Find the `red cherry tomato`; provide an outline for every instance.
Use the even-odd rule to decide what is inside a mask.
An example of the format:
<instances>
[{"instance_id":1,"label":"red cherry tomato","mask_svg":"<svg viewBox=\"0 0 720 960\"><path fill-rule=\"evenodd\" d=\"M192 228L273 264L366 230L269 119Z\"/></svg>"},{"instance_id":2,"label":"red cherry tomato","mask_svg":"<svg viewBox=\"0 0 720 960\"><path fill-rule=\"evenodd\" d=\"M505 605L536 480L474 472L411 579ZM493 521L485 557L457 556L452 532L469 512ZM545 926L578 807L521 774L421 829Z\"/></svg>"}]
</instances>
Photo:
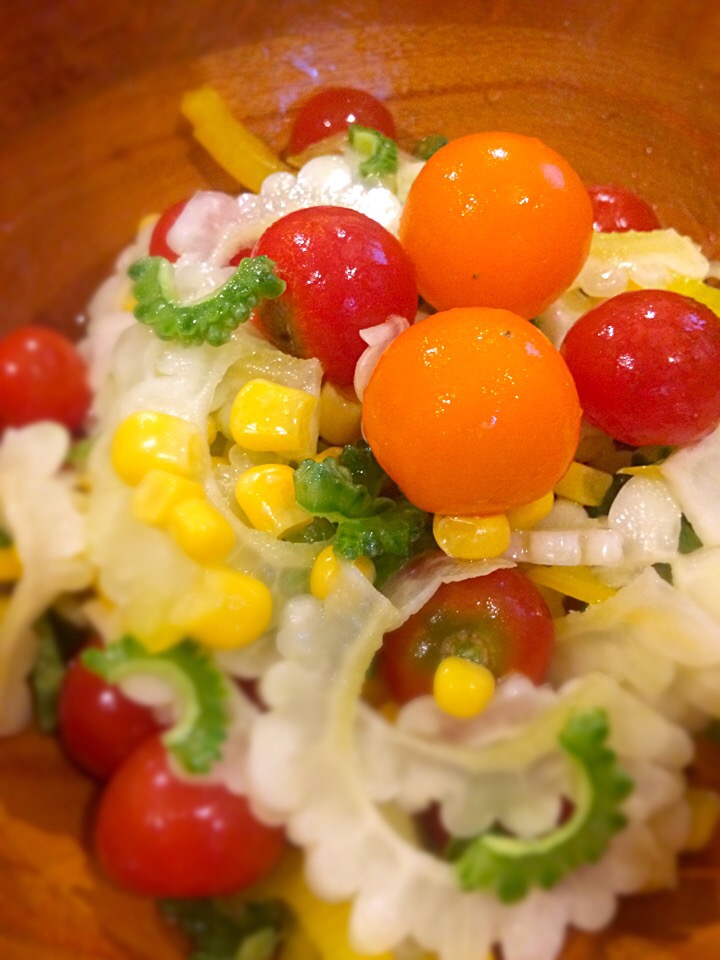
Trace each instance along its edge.
<instances>
[{"instance_id":1,"label":"red cherry tomato","mask_svg":"<svg viewBox=\"0 0 720 960\"><path fill-rule=\"evenodd\" d=\"M42 420L52 420L63 424L72 431L79 431L85 421L91 401L91 394L87 381L86 365L70 340L54 330L39 326L24 326L11 332L0 340L0 430L9 427L19 427Z\"/></svg>"},{"instance_id":2,"label":"red cherry tomato","mask_svg":"<svg viewBox=\"0 0 720 960\"><path fill-rule=\"evenodd\" d=\"M59 703L60 736L64 746L71 758L84 770L100 780L107 780L115 770L138 746L158 732L161 728L150 709L134 702L125 696L118 687L107 683L76 659L68 667L61 691Z\"/></svg>"},{"instance_id":3,"label":"red cherry tomato","mask_svg":"<svg viewBox=\"0 0 720 960\"><path fill-rule=\"evenodd\" d=\"M354 210L332 206L317 206L287 214L267 229L253 249L254 255L264 254L276 263L278 275L287 282L287 289L280 298L263 302L255 314L255 322L271 342L292 355L319 358L329 380L340 386L351 386L356 364L366 345L359 335L359 330L382 323L393 313L414 320L417 307L417 293L413 266L396 238L377 222Z\"/></svg>"},{"instance_id":4,"label":"red cherry tomato","mask_svg":"<svg viewBox=\"0 0 720 960\"><path fill-rule=\"evenodd\" d=\"M403 704L419 696L432 693L434 673L442 659L453 655L465 657L485 665L498 680L512 672L523 673L536 683L543 682L548 668L554 640L554 627L549 609L534 584L514 568L496 570L489 575L442 585L427 604L396 630L386 635L378 655L378 668L396 702Z\"/></svg>"},{"instance_id":5,"label":"red cherry tomato","mask_svg":"<svg viewBox=\"0 0 720 960\"><path fill-rule=\"evenodd\" d=\"M692 299L664 290L639 290L623 293L604 302L580 318L567 334L561 352L575 381L585 418L615 439L636 446L651 444L674 445L689 443L708 434L720 420L720 319L712 310Z\"/></svg>"},{"instance_id":6,"label":"red cherry tomato","mask_svg":"<svg viewBox=\"0 0 720 960\"><path fill-rule=\"evenodd\" d=\"M159 738L153 738L137 749L116 772L102 796L95 831L96 848L103 868L116 882L138 893L156 897L208 897L229 894L251 884L267 873L280 857L284 846L284 832L260 823L251 812L246 799L230 792L222 785L199 781L178 780L169 769L166 751Z\"/></svg>"},{"instance_id":7,"label":"red cherry tomato","mask_svg":"<svg viewBox=\"0 0 720 960\"><path fill-rule=\"evenodd\" d=\"M593 210L593 229L597 232L649 231L660 229L661 225L652 207L645 201L629 190L620 187L593 185L587 188Z\"/></svg>"},{"instance_id":8,"label":"red cherry tomato","mask_svg":"<svg viewBox=\"0 0 720 960\"><path fill-rule=\"evenodd\" d=\"M312 96L302 105L293 125L290 136L289 154L299 154L309 146L345 129L353 122L376 129L388 137L395 139L396 135L395 123L391 113L383 103L365 91L348 87L331 87L322 90Z\"/></svg>"},{"instance_id":9,"label":"red cherry tomato","mask_svg":"<svg viewBox=\"0 0 720 960\"><path fill-rule=\"evenodd\" d=\"M183 211L189 200L185 199L175 204L164 211L156 223L150 238L149 249L149 255L163 257L173 263L177 261L179 254L168 245L167 235Z\"/></svg>"}]
</instances>

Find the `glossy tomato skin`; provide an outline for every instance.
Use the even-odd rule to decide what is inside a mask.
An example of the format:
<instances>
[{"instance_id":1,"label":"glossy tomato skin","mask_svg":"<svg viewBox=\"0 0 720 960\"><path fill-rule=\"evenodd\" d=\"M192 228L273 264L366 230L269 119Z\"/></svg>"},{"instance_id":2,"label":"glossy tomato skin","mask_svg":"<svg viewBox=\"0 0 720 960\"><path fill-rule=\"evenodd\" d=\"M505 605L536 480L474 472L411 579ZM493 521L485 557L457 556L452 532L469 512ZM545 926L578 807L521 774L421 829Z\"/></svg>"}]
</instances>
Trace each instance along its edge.
<instances>
[{"instance_id":1,"label":"glossy tomato skin","mask_svg":"<svg viewBox=\"0 0 720 960\"><path fill-rule=\"evenodd\" d=\"M592 233L592 210L586 188L570 164L547 145L534 138L507 132L487 132L461 137L440 148L427 162L411 186L401 217L399 238L415 265L419 292L432 306L441 311L457 307L489 307L509 310L527 319L533 318L570 286L588 255Z\"/></svg>"},{"instance_id":2,"label":"glossy tomato skin","mask_svg":"<svg viewBox=\"0 0 720 960\"><path fill-rule=\"evenodd\" d=\"M232 794L223 785L179 780L170 771L166 750L159 738L153 738L137 749L117 771L102 796L95 831L95 844L103 870L119 884L137 893L155 897L208 897L226 895L250 885L269 871L279 858L284 848L284 835L281 830L263 825L252 815L245 798Z\"/></svg>"},{"instance_id":3,"label":"glossy tomato skin","mask_svg":"<svg viewBox=\"0 0 720 960\"><path fill-rule=\"evenodd\" d=\"M151 710L127 698L117 686L109 684L84 666L79 659L74 659L67 669L59 699L59 720L61 740L69 756L85 771L100 780L107 780L125 759L140 745L158 732L161 728Z\"/></svg>"},{"instance_id":4,"label":"glossy tomato skin","mask_svg":"<svg viewBox=\"0 0 720 960\"><path fill-rule=\"evenodd\" d=\"M178 260L178 253L170 247L167 237L169 232L187 205L189 200L185 199L168 208L162 213L154 227L149 241L149 255L163 257L173 263Z\"/></svg>"},{"instance_id":5,"label":"glossy tomato skin","mask_svg":"<svg viewBox=\"0 0 720 960\"><path fill-rule=\"evenodd\" d=\"M254 248L253 255L267 255L276 265L278 275L287 283L287 289L279 299L264 301L255 314L255 322L269 340L286 352L302 358L317 357L321 362L328 379L339 386L350 386L353 381L355 366L366 345L359 335L359 330L382 323L393 313L413 321L417 307L417 291L412 264L395 237L377 222L356 211L336 206L318 206L289 213L267 229Z\"/></svg>"},{"instance_id":6,"label":"glossy tomato skin","mask_svg":"<svg viewBox=\"0 0 720 960\"><path fill-rule=\"evenodd\" d=\"M662 228L653 209L648 203L626 188L608 185L592 185L587 188L591 202L593 214L593 229L597 232L651 231Z\"/></svg>"},{"instance_id":7,"label":"glossy tomato skin","mask_svg":"<svg viewBox=\"0 0 720 960\"><path fill-rule=\"evenodd\" d=\"M391 113L383 103L366 91L348 87L328 87L310 97L301 107L292 127L288 149L290 154L298 154L313 144L344 130L353 122L376 129L393 140L396 136L395 123Z\"/></svg>"},{"instance_id":8,"label":"glossy tomato skin","mask_svg":"<svg viewBox=\"0 0 720 960\"><path fill-rule=\"evenodd\" d=\"M570 330L560 350L574 378L586 420L617 440L635 446L654 444L675 446L698 440L710 432L720 420L720 320L712 310L696 301L672 292L660 290L638 290L623 293L604 302L581 317Z\"/></svg>"},{"instance_id":9,"label":"glossy tomato skin","mask_svg":"<svg viewBox=\"0 0 720 960\"><path fill-rule=\"evenodd\" d=\"M28 325L12 331L0 339L0 430L9 427L20 427L42 420L51 420L64 424L71 432L78 432L86 419L91 400L85 363L70 340L54 330L39 326Z\"/></svg>"},{"instance_id":10,"label":"glossy tomato skin","mask_svg":"<svg viewBox=\"0 0 720 960\"><path fill-rule=\"evenodd\" d=\"M442 585L422 609L412 616L398 629L386 635L378 655L378 668L395 701L403 704L419 696L432 694L434 672L443 658L454 655L465 657L485 665L498 680L512 672L523 673L536 683L543 683L548 669L554 641L554 628L551 613L535 585L515 568L496 570L486 576Z\"/></svg>"}]
</instances>

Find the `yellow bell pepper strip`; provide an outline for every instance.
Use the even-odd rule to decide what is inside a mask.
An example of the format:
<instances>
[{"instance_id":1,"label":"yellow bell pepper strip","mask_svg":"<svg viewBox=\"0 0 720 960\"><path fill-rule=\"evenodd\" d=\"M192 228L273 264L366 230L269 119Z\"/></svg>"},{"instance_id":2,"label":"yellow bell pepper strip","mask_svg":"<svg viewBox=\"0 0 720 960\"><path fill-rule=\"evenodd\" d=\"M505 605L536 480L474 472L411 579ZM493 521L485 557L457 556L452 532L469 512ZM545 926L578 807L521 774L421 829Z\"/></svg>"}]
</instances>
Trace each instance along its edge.
<instances>
[{"instance_id":1,"label":"yellow bell pepper strip","mask_svg":"<svg viewBox=\"0 0 720 960\"><path fill-rule=\"evenodd\" d=\"M210 87L202 87L185 93L181 102L181 112L192 124L194 137L222 168L246 188L258 192L265 178L271 174L289 169L265 143L249 131L231 112L227 104L216 90Z\"/></svg>"}]
</instances>

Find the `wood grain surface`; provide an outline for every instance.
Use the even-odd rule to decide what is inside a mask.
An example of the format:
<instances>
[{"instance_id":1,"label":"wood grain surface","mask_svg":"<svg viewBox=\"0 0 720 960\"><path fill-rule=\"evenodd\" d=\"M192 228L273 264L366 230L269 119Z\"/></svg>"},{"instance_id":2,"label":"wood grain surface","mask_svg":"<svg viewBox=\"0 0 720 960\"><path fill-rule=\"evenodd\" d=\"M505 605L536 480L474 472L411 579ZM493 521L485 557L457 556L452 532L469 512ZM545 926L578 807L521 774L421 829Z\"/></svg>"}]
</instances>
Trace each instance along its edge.
<instances>
[{"instance_id":1,"label":"wood grain surface","mask_svg":"<svg viewBox=\"0 0 720 960\"><path fill-rule=\"evenodd\" d=\"M178 110L181 92L205 82L216 86L253 130L282 151L298 101L320 85L352 83L389 101L406 146L429 131L455 135L485 128L503 128L539 136L566 155L587 181L620 183L634 188L655 205L664 223L692 233L710 254L720 255L720 4L715 0L336 0L332 3L313 0L176 0L172 2L64 0L0 0L0 284L3 294L0 330L33 320L75 330L88 297L146 212L158 211L200 187L237 188L193 143ZM29 734L0 746L0 900L11 902L16 879L36 870L40 877L36 914L30 894L14 912L0 908L0 955L6 960L116 959L175 960L186 953L177 939L158 922L151 906L121 894L103 881L87 857L86 818L94 790L66 764L54 742ZM720 848L688 864L679 892L629 902L612 929L601 937L572 937L564 960L709 960L720 955ZM65 888L45 872L38 834L82 876L79 896L97 940L52 941L41 905ZM714 776L716 756L702 773Z\"/></svg>"}]
</instances>

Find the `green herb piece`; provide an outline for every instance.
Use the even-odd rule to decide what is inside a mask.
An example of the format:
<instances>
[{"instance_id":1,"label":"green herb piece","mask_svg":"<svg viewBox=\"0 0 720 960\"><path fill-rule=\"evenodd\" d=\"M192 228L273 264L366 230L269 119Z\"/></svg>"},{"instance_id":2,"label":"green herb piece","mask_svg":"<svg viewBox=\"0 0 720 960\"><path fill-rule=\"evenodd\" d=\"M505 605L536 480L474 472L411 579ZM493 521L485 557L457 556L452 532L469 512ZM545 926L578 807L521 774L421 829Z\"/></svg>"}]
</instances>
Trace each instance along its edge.
<instances>
[{"instance_id":1,"label":"green herb piece","mask_svg":"<svg viewBox=\"0 0 720 960\"><path fill-rule=\"evenodd\" d=\"M227 342L238 325L246 321L261 300L277 298L285 291L285 282L276 276L274 263L265 256L244 258L232 276L209 297L185 306L177 302L171 263L162 257L147 257L133 263L127 272L133 281L133 294L137 301L134 314L139 321L150 326L160 339L177 341L186 345L209 344L217 347Z\"/></svg>"},{"instance_id":2,"label":"green herb piece","mask_svg":"<svg viewBox=\"0 0 720 960\"><path fill-rule=\"evenodd\" d=\"M298 465L294 475L295 495L298 504L314 515L324 517L333 522L338 522L347 518L366 517L378 511L379 507L378 499L374 497L364 485L354 482L350 470L343 466L333 457L328 457L321 461L305 460Z\"/></svg>"},{"instance_id":3,"label":"green herb piece","mask_svg":"<svg viewBox=\"0 0 720 960\"><path fill-rule=\"evenodd\" d=\"M207 773L222 754L221 746L226 738L230 719L226 706L228 695L227 681L208 654L195 642L188 639L160 653L150 653L133 637L125 636L119 640L101 649L91 648L85 651L82 657L84 665L110 683L116 683L132 675L152 675L166 681L177 695L181 708L178 720L163 736L164 742L188 773Z\"/></svg>"},{"instance_id":4,"label":"green herb piece","mask_svg":"<svg viewBox=\"0 0 720 960\"><path fill-rule=\"evenodd\" d=\"M283 540L294 543L314 543L332 540L336 532L337 526L330 521L323 517L316 517L311 523L298 529L292 530L282 537Z\"/></svg>"},{"instance_id":5,"label":"green herb piece","mask_svg":"<svg viewBox=\"0 0 720 960\"><path fill-rule=\"evenodd\" d=\"M606 745L610 727L606 713L601 710L591 710L571 717L559 735L559 743L577 768L577 785L573 813L567 821L549 834L537 839L525 840L495 832L486 833L464 843L462 852L450 851L459 885L463 890L490 889L505 904L521 901L532 888L550 889L575 869L599 860L613 837L627 822L619 807L632 789L632 781L617 764L615 755Z\"/></svg>"},{"instance_id":6,"label":"green herb piece","mask_svg":"<svg viewBox=\"0 0 720 960\"><path fill-rule=\"evenodd\" d=\"M4 529L0 528L0 549L7 549L13 546L14 541L10 534Z\"/></svg>"},{"instance_id":7,"label":"green herb piece","mask_svg":"<svg viewBox=\"0 0 720 960\"><path fill-rule=\"evenodd\" d=\"M613 475L611 483L600 504L596 507L586 506L585 510L588 515L593 518L607 516L616 497L622 488L632 477L632 475L617 473Z\"/></svg>"},{"instance_id":8,"label":"green herb piece","mask_svg":"<svg viewBox=\"0 0 720 960\"><path fill-rule=\"evenodd\" d=\"M386 137L377 130L357 124L349 124L349 144L363 159L359 167L360 174L365 177L373 175L384 176L396 173L398 165L398 148L395 141Z\"/></svg>"},{"instance_id":9,"label":"green herb piece","mask_svg":"<svg viewBox=\"0 0 720 960\"><path fill-rule=\"evenodd\" d=\"M48 617L44 617L36 624L37 648L36 657L29 679L33 700L36 723L41 732L48 734L54 732L58 726L58 708L59 698L65 674L65 664L60 641Z\"/></svg>"},{"instance_id":10,"label":"green herb piece","mask_svg":"<svg viewBox=\"0 0 720 960\"><path fill-rule=\"evenodd\" d=\"M388 502L388 506L380 512L371 516L343 520L339 522L334 544L335 552L347 560L353 560L360 556L375 558L387 553L404 559L410 557L412 545L420 538L426 527L427 514L415 507L405 500Z\"/></svg>"},{"instance_id":11,"label":"green herb piece","mask_svg":"<svg viewBox=\"0 0 720 960\"><path fill-rule=\"evenodd\" d=\"M277 900L260 903L247 902L233 908L215 900L160 900L160 909L167 919L176 924L191 941L193 949L190 960L268 960L275 957L285 935L290 919L288 908Z\"/></svg>"},{"instance_id":12,"label":"green herb piece","mask_svg":"<svg viewBox=\"0 0 720 960\"><path fill-rule=\"evenodd\" d=\"M380 492L388 483L389 479L387 475L378 463L367 443L363 443L356 445L345 445L337 459L339 464L349 471L352 481L365 487L373 497L378 496Z\"/></svg>"},{"instance_id":13,"label":"green herb piece","mask_svg":"<svg viewBox=\"0 0 720 960\"><path fill-rule=\"evenodd\" d=\"M689 554L702 547L703 544L687 517L683 514L681 518L681 526L678 543L678 549L681 554Z\"/></svg>"},{"instance_id":14,"label":"green herb piece","mask_svg":"<svg viewBox=\"0 0 720 960\"><path fill-rule=\"evenodd\" d=\"M449 143L448 138L440 134L432 134L427 136L416 144L413 151L414 155L420 159L427 161L440 149Z\"/></svg>"}]
</instances>

